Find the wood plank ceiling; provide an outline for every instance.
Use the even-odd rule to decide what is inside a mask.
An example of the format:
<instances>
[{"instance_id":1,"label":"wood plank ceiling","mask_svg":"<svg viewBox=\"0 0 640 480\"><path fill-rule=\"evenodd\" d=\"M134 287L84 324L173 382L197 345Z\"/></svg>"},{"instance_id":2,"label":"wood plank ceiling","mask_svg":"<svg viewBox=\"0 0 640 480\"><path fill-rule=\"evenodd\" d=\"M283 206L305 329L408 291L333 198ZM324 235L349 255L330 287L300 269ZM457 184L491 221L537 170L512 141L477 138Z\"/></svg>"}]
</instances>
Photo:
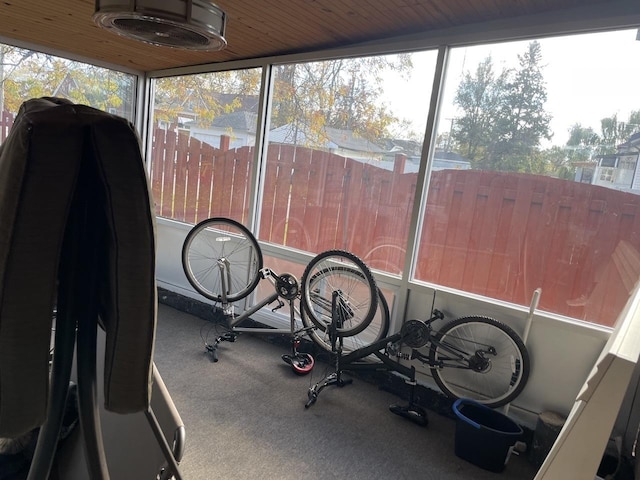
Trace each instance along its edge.
<instances>
[{"instance_id":1,"label":"wood plank ceiling","mask_svg":"<svg viewBox=\"0 0 640 480\"><path fill-rule=\"evenodd\" d=\"M0 36L45 47L54 50L143 71L317 50L404 35L493 20L562 10L579 6L607 3L607 0L218 0L217 4L228 14L226 37L229 46L220 52L199 52L152 46L126 39L98 28L92 21L94 2L90 0L1 0L0 5Z\"/></svg>"}]
</instances>

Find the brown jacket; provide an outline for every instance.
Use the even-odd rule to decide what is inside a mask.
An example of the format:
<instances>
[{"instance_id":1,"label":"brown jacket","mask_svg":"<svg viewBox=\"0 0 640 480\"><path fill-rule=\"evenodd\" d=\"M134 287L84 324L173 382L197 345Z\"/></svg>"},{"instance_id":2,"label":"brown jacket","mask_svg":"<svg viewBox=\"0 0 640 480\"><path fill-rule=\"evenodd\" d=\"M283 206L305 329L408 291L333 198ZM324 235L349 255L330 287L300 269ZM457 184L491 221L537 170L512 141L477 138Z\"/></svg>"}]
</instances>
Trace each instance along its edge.
<instances>
[{"instance_id":1,"label":"brown jacket","mask_svg":"<svg viewBox=\"0 0 640 480\"><path fill-rule=\"evenodd\" d=\"M49 377L49 355L53 313L59 291L72 289L67 297L79 302L86 300L72 291L78 287L59 277L60 264L66 265L68 271L88 260L72 249L63 248L63 241L73 241L81 230L96 238L89 250L95 255L95 284L90 287L96 299L99 322L106 331L105 374L104 378L105 408L122 414L145 410L150 400L151 363L156 321L155 255L155 225L147 179L135 131L128 121L86 106L76 105L62 99L42 98L27 101L21 107L9 136L0 147L0 436L14 437L42 424L46 418ZM68 221L70 212L80 204L87 207L86 222Z\"/></svg>"}]
</instances>

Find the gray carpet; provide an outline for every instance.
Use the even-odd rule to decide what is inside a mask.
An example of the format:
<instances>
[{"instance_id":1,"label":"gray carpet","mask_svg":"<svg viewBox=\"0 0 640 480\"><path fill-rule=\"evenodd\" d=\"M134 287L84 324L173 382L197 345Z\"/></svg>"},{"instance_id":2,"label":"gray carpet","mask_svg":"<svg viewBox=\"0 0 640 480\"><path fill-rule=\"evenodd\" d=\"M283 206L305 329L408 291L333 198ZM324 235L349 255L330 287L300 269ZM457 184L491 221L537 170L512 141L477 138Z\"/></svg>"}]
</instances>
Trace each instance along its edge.
<instances>
[{"instance_id":1,"label":"gray carpet","mask_svg":"<svg viewBox=\"0 0 640 480\"><path fill-rule=\"evenodd\" d=\"M435 479L439 480L458 479L533 479L535 470L524 456L511 456L504 473L491 473L456 457L454 453L455 421L430 411L428 427L421 427L389 412L388 405L402 401L394 395L359 379L344 388L330 387L322 391L316 404L304 409L309 386L323 378L328 366L319 362L310 376L299 377L279 358L289 350L284 345L267 341L265 337L244 334L234 343L222 343L219 352L219 362L213 363L200 337L211 329L212 323L184 313L165 305L160 305L155 356L155 361L186 427L186 451L180 466L184 478L190 480L229 479L303 479Z\"/></svg>"}]
</instances>

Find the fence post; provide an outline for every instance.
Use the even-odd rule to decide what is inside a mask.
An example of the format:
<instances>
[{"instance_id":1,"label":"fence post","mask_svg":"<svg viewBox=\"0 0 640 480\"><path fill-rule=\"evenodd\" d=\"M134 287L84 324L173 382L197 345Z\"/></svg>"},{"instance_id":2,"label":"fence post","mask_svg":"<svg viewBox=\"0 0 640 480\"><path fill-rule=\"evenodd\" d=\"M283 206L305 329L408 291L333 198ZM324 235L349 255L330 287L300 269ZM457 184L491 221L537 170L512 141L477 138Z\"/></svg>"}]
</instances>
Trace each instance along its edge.
<instances>
[{"instance_id":1,"label":"fence post","mask_svg":"<svg viewBox=\"0 0 640 480\"><path fill-rule=\"evenodd\" d=\"M399 153L395 155L395 159L393 169L394 176L397 175L403 174L404 172L407 157L405 154Z\"/></svg>"},{"instance_id":2,"label":"fence post","mask_svg":"<svg viewBox=\"0 0 640 480\"><path fill-rule=\"evenodd\" d=\"M220 138L220 150L224 151L228 151L230 148L230 136L226 135L221 135Z\"/></svg>"},{"instance_id":3,"label":"fence post","mask_svg":"<svg viewBox=\"0 0 640 480\"><path fill-rule=\"evenodd\" d=\"M0 141L2 142L6 139L11 128L14 120L14 115L10 112L6 110L2 110L0 117Z\"/></svg>"}]
</instances>

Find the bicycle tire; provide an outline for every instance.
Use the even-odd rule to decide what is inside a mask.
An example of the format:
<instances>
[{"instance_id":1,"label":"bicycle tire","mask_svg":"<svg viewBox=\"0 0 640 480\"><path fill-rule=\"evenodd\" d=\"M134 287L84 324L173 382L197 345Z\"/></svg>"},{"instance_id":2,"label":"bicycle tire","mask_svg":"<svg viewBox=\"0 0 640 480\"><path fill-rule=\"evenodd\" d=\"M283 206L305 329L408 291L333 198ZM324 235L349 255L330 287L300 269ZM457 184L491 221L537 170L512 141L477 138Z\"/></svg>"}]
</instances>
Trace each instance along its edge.
<instances>
[{"instance_id":1,"label":"bicycle tire","mask_svg":"<svg viewBox=\"0 0 640 480\"><path fill-rule=\"evenodd\" d=\"M471 398L490 407L498 407L509 403L521 393L527 382L530 370L530 357L522 340L515 331L503 323L489 317L471 316L457 319L446 324L438 332L434 332L429 355L431 370L435 381L441 390L451 398ZM475 353L493 346L495 352L486 354L489 361L481 371L473 369L474 360L479 358ZM453 360L451 351L459 352L466 358Z\"/></svg>"},{"instance_id":2,"label":"bicycle tire","mask_svg":"<svg viewBox=\"0 0 640 480\"><path fill-rule=\"evenodd\" d=\"M351 252L340 250L329 250L319 254L307 265L302 276L301 285L301 300L302 308L316 326L321 329L327 327L332 321L331 307L333 294L337 293L339 302L338 311L342 318L342 325L337 327L337 335L343 337L355 335L363 331L369 324L375 315L378 303L377 286L370 270L363 261Z\"/></svg>"},{"instance_id":3,"label":"bicycle tire","mask_svg":"<svg viewBox=\"0 0 640 480\"><path fill-rule=\"evenodd\" d=\"M193 227L187 235L183 244L182 255L183 268L187 279L194 289L209 300L225 303L235 302L249 295L256 287L260 279L260 271L263 266L263 256L257 240L245 226L234 220L222 217L215 217L204 220ZM221 272L221 261L225 264L228 270L224 281ZM224 289L223 283L229 284Z\"/></svg>"},{"instance_id":4,"label":"bicycle tire","mask_svg":"<svg viewBox=\"0 0 640 480\"><path fill-rule=\"evenodd\" d=\"M358 334L343 338L342 350L345 354L378 341L387 336L390 324L390 312L388 303L381 290L378 287L378 305L376 313L370 323L363 331ZM316 327L309 331L309 336L313 343L328 352L332 352L332 346L327 327L319 327L310 320L308 315L304 314L304 309L301 309L301 317L303 325L307 328Z\"/></svg>"}]
</instances>

